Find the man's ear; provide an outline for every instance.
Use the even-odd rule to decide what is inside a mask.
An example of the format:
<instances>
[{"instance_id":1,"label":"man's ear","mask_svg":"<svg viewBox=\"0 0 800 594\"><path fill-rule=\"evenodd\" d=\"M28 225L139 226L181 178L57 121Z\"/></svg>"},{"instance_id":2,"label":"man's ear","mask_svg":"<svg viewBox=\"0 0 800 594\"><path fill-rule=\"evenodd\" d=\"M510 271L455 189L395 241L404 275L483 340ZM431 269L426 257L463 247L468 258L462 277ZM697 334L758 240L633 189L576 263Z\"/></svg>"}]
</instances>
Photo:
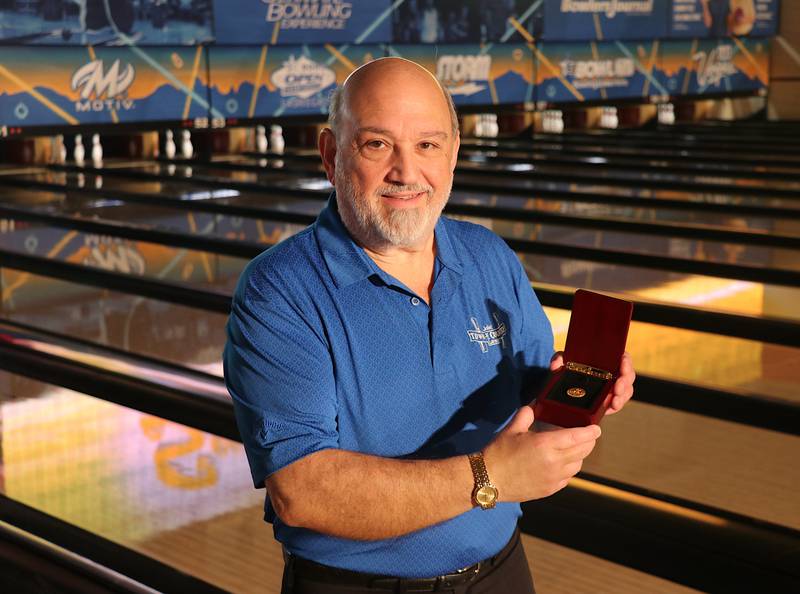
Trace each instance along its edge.
<instances>
[{"instance_id":1,"label":"man's ear","mask_svg":"<svg viewBox=\"0 0 800 594\"><path fill-rule=\"evenodd\" d=\"M336 140L332 130L326 127L321 132L318 139L318 147L326 174L328 181L332 184L334 183L335 175Z\"/></svg>"},{"instance_id":2,"label":"man's ear","mask_svg":"<svg viewBox=\"0 0 800 594\"><path fill-rule=\"evenodd\" d=\"M456 131L453 147L453 153L451 156L451 164L450 162L451 171L454 172L457 165L458 156L458 152L460 147L460 131Z\"/></svg>"}]
</instances>

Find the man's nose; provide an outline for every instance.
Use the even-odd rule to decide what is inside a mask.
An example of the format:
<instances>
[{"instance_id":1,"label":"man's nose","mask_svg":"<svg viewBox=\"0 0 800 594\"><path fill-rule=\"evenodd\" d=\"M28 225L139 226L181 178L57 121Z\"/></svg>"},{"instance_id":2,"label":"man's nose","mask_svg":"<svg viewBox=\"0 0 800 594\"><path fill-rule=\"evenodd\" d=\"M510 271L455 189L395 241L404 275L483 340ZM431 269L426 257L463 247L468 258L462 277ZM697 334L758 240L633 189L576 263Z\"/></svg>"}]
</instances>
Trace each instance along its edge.
<instances>
[{"instance_id":1,"label":"man's nose","mask_svg":"<svg viewBox=\"0 0 800 594\"><path fill-rule=\"evenodd\" d=\"M404 146L396 145L390 158L389 169L386 176L387 182L399 185L408 185L418 183L418 172L416 160L412 149Z\"/></svg>"}]
</instances>

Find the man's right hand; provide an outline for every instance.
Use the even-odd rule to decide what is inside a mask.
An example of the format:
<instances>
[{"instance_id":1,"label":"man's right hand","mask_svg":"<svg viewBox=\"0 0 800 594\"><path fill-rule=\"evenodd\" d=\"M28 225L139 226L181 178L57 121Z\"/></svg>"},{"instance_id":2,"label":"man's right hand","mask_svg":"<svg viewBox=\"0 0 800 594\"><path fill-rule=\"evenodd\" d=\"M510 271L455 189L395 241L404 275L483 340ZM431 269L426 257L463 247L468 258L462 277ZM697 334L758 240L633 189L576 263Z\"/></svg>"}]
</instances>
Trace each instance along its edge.
<instances>
[{"instance_id":1,"label":"man's right hand","mask_svg":"<svg viewBox=\"0 0 800 594\"><path fill-rule=\"evenodd\" d=\"M564 488L570 479L580 471L583 461L592 451L601 433L600 427L596 425L584 427L558 429L544 432L529 431L534 421L533 409L529 406L523 406L506 426L484 450L484 457L489 475L499 492L499 501L512 501L521 502L549 496Z\"/></svg>"}]
</instances>

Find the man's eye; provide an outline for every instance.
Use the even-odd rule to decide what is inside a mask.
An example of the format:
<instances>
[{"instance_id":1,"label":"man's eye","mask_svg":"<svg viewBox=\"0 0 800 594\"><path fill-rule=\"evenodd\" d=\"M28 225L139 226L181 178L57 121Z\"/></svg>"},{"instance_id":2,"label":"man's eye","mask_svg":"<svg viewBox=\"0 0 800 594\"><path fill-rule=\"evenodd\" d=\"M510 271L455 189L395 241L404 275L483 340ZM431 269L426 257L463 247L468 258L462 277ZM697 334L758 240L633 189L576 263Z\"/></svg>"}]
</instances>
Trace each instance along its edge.
<instances>
[{"instance_id":1,"label":"man's eye","mask_svg":"<svg viewBox=\"0 0 800 594\"><path fill-rule=\"evenodd\" d=\"M373 149L379 149L385 146L385 143L381 140L376 140L371 140L366 143L366 147Z\"/></svg>"},{"instance_id":2,"label":"man's eye","mask_svg":"<svg viewBox=\"0 0 800 594\"><path fill-rule=\"evenodd\" d=\"M438 147L435 143L424 141L426 142L421 142L419 145L421 149L426 150L430 150Z\"/></svg>"}]
</instances>

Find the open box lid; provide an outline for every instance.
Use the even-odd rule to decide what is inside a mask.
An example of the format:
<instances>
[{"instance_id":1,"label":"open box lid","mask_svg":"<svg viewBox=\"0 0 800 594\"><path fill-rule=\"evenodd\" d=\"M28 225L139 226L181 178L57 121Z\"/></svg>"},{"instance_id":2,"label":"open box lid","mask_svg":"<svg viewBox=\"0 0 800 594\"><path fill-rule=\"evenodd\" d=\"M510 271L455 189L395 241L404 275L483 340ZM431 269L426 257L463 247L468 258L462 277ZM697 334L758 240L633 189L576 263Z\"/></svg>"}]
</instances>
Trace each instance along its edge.
<instances>
[{"instance_id":1,"label":"open box lid","mask_svg":"<svg viewBox=\"0 0 800 594\"><path fill-rule=\"evenodd\" d=\"M619 365L625 348L633 307L631 302L611 297L579 288L575 293L564 354L565 362L579 363L609 371L616 377L619 372Z\"/></svg>"}]
</instances>

